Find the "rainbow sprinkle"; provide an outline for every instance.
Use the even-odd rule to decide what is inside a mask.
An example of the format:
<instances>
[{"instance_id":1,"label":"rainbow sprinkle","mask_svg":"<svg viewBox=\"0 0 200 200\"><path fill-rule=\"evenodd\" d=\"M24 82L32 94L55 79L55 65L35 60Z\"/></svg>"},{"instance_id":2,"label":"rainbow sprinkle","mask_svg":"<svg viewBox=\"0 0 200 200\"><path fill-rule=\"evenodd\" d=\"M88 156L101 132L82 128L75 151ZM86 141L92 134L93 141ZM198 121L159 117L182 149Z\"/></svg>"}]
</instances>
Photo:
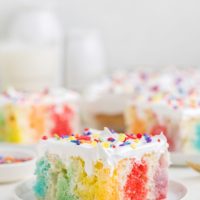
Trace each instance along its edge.
<instances>
[{"instance_id":1,"label":"rainbow sprinkle","mask_svg":"<svg viewBox=\"0 0 200 200\"><path fill-rule=\"evenodd\" d=\"M137 133L139 134L129 133L116 133L116 132L105 127L104 129L104 133L99 132L95 130L87 128L85 128L82 134L72 134L71 136L65 135L61 137L56 134L54 135L54 139L59 140L65 141L66 142L70 142L76 145L83 145L88 144L86 145L96 146L97 144L101 145L104 149L111 148L120 148L125 146L129 146L135 149L138 145L150 143L152 142L152 136L146 133L145 134ZM49 139L45 136L43 136L42 140L46 140Z\"/></svg>"},{"instance_id":2,"label":"rainbow sprinkle","mask_svg":"<svg viewBox=\"0 0 200 200\"><path fill-rule=\"evenodd\" d=\"M32 158L16 158L12 156L1 156L0 154L0 164L9 164L20 163L32 160Z\"/></svg>"}]
</instances>

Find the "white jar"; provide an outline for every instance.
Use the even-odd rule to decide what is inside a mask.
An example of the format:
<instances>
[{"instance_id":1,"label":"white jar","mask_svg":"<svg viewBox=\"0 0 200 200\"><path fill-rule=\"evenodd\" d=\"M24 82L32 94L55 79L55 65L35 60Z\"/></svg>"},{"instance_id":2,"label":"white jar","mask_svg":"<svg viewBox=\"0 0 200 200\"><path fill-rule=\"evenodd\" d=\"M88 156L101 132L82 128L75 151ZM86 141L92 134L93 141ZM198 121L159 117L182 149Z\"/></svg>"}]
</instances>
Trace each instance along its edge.
<instances>
[{"instance_id":1,"label":"white jar","mask_svg":"<svg viewBox=\"0 0 200 200\"><path fill-rule=\"evenodd\" d=\"M27 90L40 90L46 87L54 87L62 85L62 70L63 40L63 36L62 29L58 21L54 15L54 13L48 10L36 8L28 8L30 9L25 9L19 13L17 15L12 21L12 23L9 29L8 36L6 42L0 44L0 63L2 80L3 88L10 86L12 86L18 89Z\"/></svg>"},{"instance_id":2,"label":"white jar","mask_svg":"<svg viewBox=\"0 0 200 200\"><path fill-rule=\"evenodd\" d=\"M67 39L66 50L66 55L65 78L65 83L67 87L78 90L82 90L87 87L90 83L99 78L99 76L104 75L106 69L105 62L104 51L101 38L99 32L95 30L84 30L80 29L82 30L77 30L69 31Z\"/></svg>"}]
</instances>

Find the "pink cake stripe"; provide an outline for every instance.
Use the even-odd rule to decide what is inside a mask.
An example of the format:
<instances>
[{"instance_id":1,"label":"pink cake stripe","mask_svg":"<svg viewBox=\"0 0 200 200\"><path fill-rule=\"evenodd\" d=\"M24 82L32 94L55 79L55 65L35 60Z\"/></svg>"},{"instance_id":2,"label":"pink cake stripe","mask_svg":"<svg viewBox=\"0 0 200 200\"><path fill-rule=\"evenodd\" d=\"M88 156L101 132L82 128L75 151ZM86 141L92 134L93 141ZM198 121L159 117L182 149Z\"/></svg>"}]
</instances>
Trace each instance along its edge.
<instances>
[{"instance_id":1,"label":"pink cake stripe","mask_svg":"<svg viewBox=\"0 0 200 200\"><path fill-rule=\"evenodd\" d=\"M130 174L128 175L126 183L124 188L125 194L125 199L128 200L146 200L147 192L148 192L145 186L147 182L147 172L148 168L146 163L143 161L140 163L134 162L133 160L133 166Z\"/></svg>"}]
</instances>

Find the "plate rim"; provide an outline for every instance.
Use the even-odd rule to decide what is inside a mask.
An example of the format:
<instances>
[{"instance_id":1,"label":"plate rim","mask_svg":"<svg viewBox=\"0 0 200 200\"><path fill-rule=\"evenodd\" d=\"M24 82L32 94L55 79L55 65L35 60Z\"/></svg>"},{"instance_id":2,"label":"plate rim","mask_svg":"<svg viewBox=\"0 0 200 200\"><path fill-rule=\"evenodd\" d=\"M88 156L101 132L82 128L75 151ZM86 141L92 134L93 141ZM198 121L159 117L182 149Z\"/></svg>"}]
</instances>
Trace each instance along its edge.
<instances>
[{"instance_id":1,"label":"plate rim","mask_svg":"<svg viewBox=\"0 0 200 200\"><path fill-rule=\"evenodd\" d=\"M17 191L16 190L21 186L24 184L29 183L27 182L31 182L35 180L35 177L31 177L33 178L30 178L17 184L14 189L13 191L13 195L12 196L14 200L24 200L22 199L17 195ZM183 198L187 197L188 192L188 188L182 183L178 181L173 179L169 179L169 185L170 183L170 182L174 184L176 184L183 188L184 188L184 196L182 196L180 200L185 199Z\"/></svg>"},{"instance_id":2,"label":"plate rim","mask_svg":"<svg viewBox=\"0 0 200 200\"><path fill-rule=\"evenodd\" d=\"M184 196L182 196L180 200L184 199L188 194L188 188L185 186L187 185L185 185L179 181L173 179L169 179L169 184L170 182L178 185L184 189Z\"/></svg>"}]
</instances>

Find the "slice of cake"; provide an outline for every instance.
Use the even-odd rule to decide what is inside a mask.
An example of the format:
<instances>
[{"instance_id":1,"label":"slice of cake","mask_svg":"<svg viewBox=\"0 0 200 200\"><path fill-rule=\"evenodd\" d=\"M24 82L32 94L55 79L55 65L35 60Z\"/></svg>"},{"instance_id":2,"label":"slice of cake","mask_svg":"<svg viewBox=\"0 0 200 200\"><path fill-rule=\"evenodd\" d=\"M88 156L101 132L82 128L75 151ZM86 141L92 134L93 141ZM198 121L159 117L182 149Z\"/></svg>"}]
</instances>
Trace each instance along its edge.
<instances>
[{"instance_id":1,"label":"slice of cake","mask_svg":"<svg viewBox=\"0 0 200 200\"><path fill-rule=\"evenodd\" d=\"M124 132L125 128L124 109L126 108L127 102L132 95L136 93L137 94L141 92L144 87L143 86L147 84L154 76L151 72L145 73L141 70L137 71L117 71L111 75L91 85L84 94L84 100L83 107L85 124L93 128L98 129L102 129L105 127L109 127L115 130L120 132Z\"/></svg>"},{"instance_id":2,"label":"slice of cake","mask_svg":"<svg viewBox=\"0 0 200 200\"><path fill-rule=\"evenodd\" d=\"M23 143L34 143L38 141L44 133L50 137L55 134L61 135L66 132L70 134L79 129L79 95L75 92L63 89L52 89L47 91L39 92L38 93L17 91L12 89L5 92L0 95L0 141L6 142Z\"/></svg>"},{"instance_id":3,"label":"slice of cake","mask_svg":"<svg viewBox=\"0 0 200 200\"><path fill-rule=\"evenodd\" d=\"M151 137L149 134L140 135L117 133L106 128L102 131L86 129L82 135L67 136L48 139L44 137L40 144L42 155L37 163L36 174L36 181L34 187L34 191L37 199L42 200L130 200L163 200L167 198L168 178L168 145L165 138L162 134Z\"/></svg>"},{"instance_id":4,"label":"slice of cake","mask_svg":"<svg viewBox=\"0 0 200 200\"><path fill-rule=\"evenodd\" d=\"M134 96L143 95L147 93L152 90L153 91L161 90L162 91L172 91L177 80L176 76L166 72L159 70L155 70L139 69L137 70L122 72L117 71L108 77L98 81L90 86L84 94L83 108L84 114L85 124L89 127L97 129L101 129L105 127L109 127L115 130L120 132L124 132L126 126L125 124L124 111L127 105L127 101Z\"/></svg>"},{"instance_id":5,"label":"slice of cake","mask_svg":"<svg viewBox=\"0 0 200 200\"><path fill-rule=\"evenodd\" d=\"M200 152L200 94L196 91L189 91L181 90L182 95L169 93L165 94L160 92L155 93L154 95L150 95L142 100L140 99L137 100L135 99L128 105L125 113L126 117L126 122L128 132L143 133L147 132L153 135L159 134L161 132L166 136L169 146L169 151L174 152L182 152L191 154Z\"/></svg>"},{"instance_id":6,"label":"slice of cake","mask_svg":"<svg viewBox=\"0 0 200 200\"><path fill-rule=\"evenodd\" d=\"M128 79L128 75L123 73L116 73L111 76L106 78L91 85L85 93L84 97L83 106L84 120L86 125L93 128L98 129L102 129L105 127L109 127L117 131L123 132L125 129L124 117L123 114L126 103L133 91L133 84L130 83L130 76Z\"/></svg>"}]
</instances>

